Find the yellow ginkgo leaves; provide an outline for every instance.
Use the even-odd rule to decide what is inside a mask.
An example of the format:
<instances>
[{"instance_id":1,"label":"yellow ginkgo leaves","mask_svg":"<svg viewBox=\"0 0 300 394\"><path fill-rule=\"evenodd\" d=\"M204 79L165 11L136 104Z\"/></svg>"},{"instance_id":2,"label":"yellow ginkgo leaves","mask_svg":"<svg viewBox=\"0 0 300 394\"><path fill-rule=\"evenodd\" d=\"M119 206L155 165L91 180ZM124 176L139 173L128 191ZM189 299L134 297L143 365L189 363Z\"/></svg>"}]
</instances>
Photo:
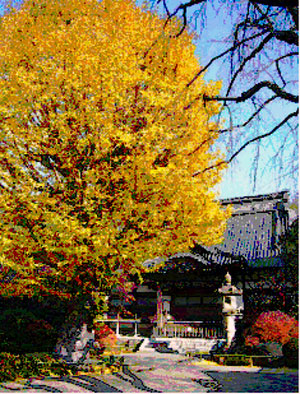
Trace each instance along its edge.
<instances>
[{"instance_id":1,"label":"yellow ginkgo leaves","mask_svg":"<svg viewBox=\"0 0 300 394\"><path fill-rule=\"evenodd\" d=\"M128 275L139 271L144 260L185 250L195 242L214 244L220 240L228 213L221 210L211 190L220 179L220 167L210 172L200 172L221 160L210 148L215 139L213 116L218 114L218 105L209 101L204 107L200 98L208 92L215 94L221 86L219 82L206 84L202 78L186 89L197 63L191 36L185 32L175 39L172 24L164 25L164 21L154 13L137 7L132 0L25 0L18 10L13 10L2 16L0 26L0 107L3 111L0 117L0 223L1 265L18 273L16 283L22 283L24 292L33 289L61 296L82 296L88 292L105 291ZM200 176L191 176L198 171Z\"/></svg>"}]
</instances>

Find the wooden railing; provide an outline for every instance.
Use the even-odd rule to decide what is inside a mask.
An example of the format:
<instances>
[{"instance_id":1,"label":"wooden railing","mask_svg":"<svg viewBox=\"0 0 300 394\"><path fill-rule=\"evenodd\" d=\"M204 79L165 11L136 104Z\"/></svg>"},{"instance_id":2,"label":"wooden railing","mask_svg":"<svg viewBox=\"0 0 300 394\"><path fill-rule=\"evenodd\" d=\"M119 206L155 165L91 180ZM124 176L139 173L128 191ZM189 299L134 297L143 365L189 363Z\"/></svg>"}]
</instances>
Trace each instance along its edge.
<instances>
[{"instance_id":1,"label":"wooden railing","mask_svg":"<svg viewBox=\"0 0 300 394\"><path fill-rule=\"evenodd\" d=\"M214 339L225 338L225 331L222 323L218 322L188 321L169 321L161 327L153 325L152 337L185 338L193 338ZM115 319L109 319L97 320L106 324L115 331L116 335L120 337L125 336L131 336L136 337L140 335L144 336L145 328L139 319L124 319L119 318ZM148 331L151 331L152 325L148 326Z\"/></svg>"},{"instance_id":2,"label":"wooden railing","mask_svg":"<svg viewBox=\"0 0 300 394\"><path fill-rule=\"evenodd\" d=\"M210 339L225 338L225 331L222 323L218 322L189 321L171 321L166 323L161 327L154 327L153 332L154 337L184 338L199 338Z\"/></svg>"}]
</instances>

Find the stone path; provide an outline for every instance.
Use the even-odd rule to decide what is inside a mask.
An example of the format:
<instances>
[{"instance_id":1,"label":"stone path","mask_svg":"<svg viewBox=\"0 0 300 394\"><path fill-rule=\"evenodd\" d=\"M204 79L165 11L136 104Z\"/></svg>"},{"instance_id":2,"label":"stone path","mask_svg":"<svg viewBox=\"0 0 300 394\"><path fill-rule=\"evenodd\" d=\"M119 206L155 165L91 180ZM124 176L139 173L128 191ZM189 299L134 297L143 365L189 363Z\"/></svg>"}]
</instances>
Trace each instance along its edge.
<instances>
[{"instance_id":1,"label":"stone path","mask_svg":"<svg viewBox=\"0 0 300 394\"><path fill-rule=\"evenodd\" d=\"M283 371L267 370L255 367L228 367L214 366L198 363L184 356L176 354L155 353L137 353L125 356L124 369L120 372L108 375L96 376L83 375L79 376L68 376L60 378L33 379L17 383L13 382L0 385L0 392L72 392L76 393L93 392L129 392L133 393L146 392L161 392L165 393L172 392L179 392L183 393L196 392L298 392L298 371Z\"/></svg>"}]
</instances>

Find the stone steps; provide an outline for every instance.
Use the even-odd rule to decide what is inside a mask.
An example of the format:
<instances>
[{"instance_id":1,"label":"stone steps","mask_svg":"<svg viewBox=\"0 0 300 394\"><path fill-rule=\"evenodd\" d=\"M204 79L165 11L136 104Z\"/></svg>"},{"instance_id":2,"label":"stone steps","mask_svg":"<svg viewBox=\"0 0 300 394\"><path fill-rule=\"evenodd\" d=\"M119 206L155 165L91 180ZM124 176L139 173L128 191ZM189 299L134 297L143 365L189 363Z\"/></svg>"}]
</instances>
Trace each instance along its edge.
<instances>
[{"instance_id":1,"label":"stone steps","mask_svg":"<svg viewBox=\"0 0 300 394\"><path fill-rule=\"evenodd\" d=\"M176 352L180 353L195 352L209 353L216 345L219 339L215 339L181 338L145 338L142 344L139 349L139 351L145 351L154 352L159 346L159 344L166 343L166 349ZM224 339L220 341L225 341Z\"/></svg>"}]
</instances>

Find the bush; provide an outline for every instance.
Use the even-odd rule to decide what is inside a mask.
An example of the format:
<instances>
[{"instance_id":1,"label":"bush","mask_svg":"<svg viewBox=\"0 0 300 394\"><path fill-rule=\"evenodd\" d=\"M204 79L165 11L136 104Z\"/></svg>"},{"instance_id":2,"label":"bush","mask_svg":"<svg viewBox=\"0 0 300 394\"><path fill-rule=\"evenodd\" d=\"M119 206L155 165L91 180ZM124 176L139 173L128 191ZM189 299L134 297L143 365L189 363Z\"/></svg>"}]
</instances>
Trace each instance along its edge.
<instances>
[{"instance_id":1,"label":"bush","mask_svg":"<svg viewBox=\"0 0 300 394\"><path fill-rule=\"evenodd\" d=\"M292 317L282 312L278 311L272 311L270 312L265 312L259 315L257 319L253 325L250 329L245 339L245 346L249 349L256 349L262 344L270 342L274 342L283 345L289 342L293 338L298 338L298 322Z\"/></svg>"},{"instance_id":2,"label":"bush","mask_svg":"<svg viewBox=\"0 0 300 394\"><path fill-rule=\"evenodd\" d=\"M285 362L286 366L296 368L298 367L299 346L298 338L291 338L290 341L283 345L282 350L285 360Z\"/></svg>"},{"instance_id":3,"label":"bush","mask_svg":"<svg viewBox=\"0 0 300 394\"><path fill-rule=\"evenodd\" d=\"M0 353L0 382L7 381L15 380L17 378L18 374L18 361L15 356L8 353Z\"/></svg>"},{"instance_id":4,"label":"bush","mask_svg":"<svg viewBox=\"0 0 300 394\"><path fill-rule=\"evenodd\" d=\"M24 344L28 342L27 336L28 334L27 330L27 326L37 318L30 312L24 309L20 308L15 309L9 309L2 313L0 320L1 333L0 334L0 351L4 352L17 353L22 352Z\"/></svg>"},{"instance_id":5,"label":"bush","mask_svg":"<svg viewBox=\"0 0 300 394\"><path fill-rule=\"evenodd\" d=\"M0 325L1 329L0 336L0 351L19 354L50 351L54 348L56 340L56 332L52 326L44 319L37 319L35 315L25 309L19 308L6 310L0 317Z\"/></svg>"},{"instance_id":6,"label":"bush","mask_svg":"<svg viewBox=\"0 0 300 394\"><path fill-rule=\"evenodd\" d=\"M113 330L108 327L107 325L99 323L96 323L94 327L95 333L95 346L99 348L99 350L104 351L104 350L109 351L113 351L116 349L117 345L117 339L116 335Z\"/></svg>"},{"instance_id":7,"label":"bush","mask_svg":"<svg viewBox=\"0 0 300 394\"><path fill-rule=\"evenodd\" d=\"M73 374L77 371L77 367L70 366L56 359L50 355L45 353L37 354L26 354L18 355L2 352L4 353L0 353L0 381L11 381L17 378L25 378L37 376L48 376L52 375L59 376Z\"/></svg>"},{"instance_id":8,"label":"bush","mask_svg":"<svg viewBox=\"0 0 300 394\"><path fill-rule=\"evenodd\" d=\"M251 360L249 356L245 355L239 355L231 354L233 355L225 354L217 354L213 356L213 360L217 362L218 364L228 366L250 366L251 364Z\"/></svg>"},{"instance_id":9,"label":"bush","mask_svg":"<svg viewBox=\"0 0 300 394\"><path fill-rule=\"evenodd\" d=\"M55 330L46 320L42 319L38 319L28 324L26 328L28 337L28 342L34 345L34 351L51 351L55 347L57 336L57 334Z\"/></svg>"},{"instance_id":10,"label":"bush","mask_svg":"<svg viewBox=\"0 0 300 394\"><path fill-rule=\"evenodd\" d=\"M299 348L299 342L298 338L291 338L287 343L283 345L283 352L284 356L290 356L288 355L298 356Z\"/></svg>"}]
</instances>

